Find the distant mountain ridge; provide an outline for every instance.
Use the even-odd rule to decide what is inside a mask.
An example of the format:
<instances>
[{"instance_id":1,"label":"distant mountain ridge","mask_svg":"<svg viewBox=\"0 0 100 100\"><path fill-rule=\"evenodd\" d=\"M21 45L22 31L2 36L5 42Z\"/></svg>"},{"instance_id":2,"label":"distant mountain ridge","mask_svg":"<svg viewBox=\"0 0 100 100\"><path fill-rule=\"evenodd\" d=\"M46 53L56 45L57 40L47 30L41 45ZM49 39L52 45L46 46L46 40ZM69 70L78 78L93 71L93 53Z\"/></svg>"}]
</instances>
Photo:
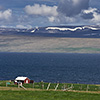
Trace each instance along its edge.
<instances>
[{"instance_id":1,"label":"distant mountain ridge","mask_svg":"<svg viewBox=\"0 0 100 100\"><path fill-rule=\"evenodd\" d=\"M92 25L90 26L58 26L42 27L37 27L30 29L25 29L9 28L0 28L0 34L11 34L15 35L13 34L22 35L30 35L37 36L52 37L68 37L83 38L100 38L100 26L98 25Z\"/></svg>"}]
</instances>

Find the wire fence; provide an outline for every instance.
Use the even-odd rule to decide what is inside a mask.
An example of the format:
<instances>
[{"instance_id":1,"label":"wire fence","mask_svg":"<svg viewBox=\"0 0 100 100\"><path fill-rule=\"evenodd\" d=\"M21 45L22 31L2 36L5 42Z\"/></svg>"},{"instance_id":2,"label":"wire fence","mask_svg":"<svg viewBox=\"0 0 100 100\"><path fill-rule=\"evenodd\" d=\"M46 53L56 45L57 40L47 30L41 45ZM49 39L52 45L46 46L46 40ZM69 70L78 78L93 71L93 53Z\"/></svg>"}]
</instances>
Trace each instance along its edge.
<instances>
[{"instance_id":1,"label":"wire fence","mask_svg":"<svg viewBox=\"0 0 100 100\"><path fill-rule=\"evenodd\" d=\"M79 84L65 83L49 83L41 81L42 82L36 82L27 84L23 84L19 86L26 88L25 89L29 88L36 89L51 90L56 90L54 91L58 90L67 91L71 90L84 91L100 91L100 85L85 84ZM19 87L18 84L14 84L14 82L0 81L0 87Z\"/></svg>"}]
</instances>

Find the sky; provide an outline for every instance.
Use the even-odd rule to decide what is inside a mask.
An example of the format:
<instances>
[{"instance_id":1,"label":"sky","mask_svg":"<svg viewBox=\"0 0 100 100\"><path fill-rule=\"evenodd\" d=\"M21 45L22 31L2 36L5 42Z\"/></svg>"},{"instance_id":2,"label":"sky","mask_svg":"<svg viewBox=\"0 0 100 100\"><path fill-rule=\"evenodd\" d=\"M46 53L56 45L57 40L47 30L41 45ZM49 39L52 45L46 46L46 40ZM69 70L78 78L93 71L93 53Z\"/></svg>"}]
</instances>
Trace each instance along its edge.
<instances>
[{"instance_id":1,"label":"sky","mask_svg":"<svg viewBox=\"0 0 100 100\"><path fill-rule=\"evenodd\" d=\"M68 25L100 25L100 0L0 0L0 27L15 28L29 28L38 27L51 26Z\"/></svg>"}]
</instances>

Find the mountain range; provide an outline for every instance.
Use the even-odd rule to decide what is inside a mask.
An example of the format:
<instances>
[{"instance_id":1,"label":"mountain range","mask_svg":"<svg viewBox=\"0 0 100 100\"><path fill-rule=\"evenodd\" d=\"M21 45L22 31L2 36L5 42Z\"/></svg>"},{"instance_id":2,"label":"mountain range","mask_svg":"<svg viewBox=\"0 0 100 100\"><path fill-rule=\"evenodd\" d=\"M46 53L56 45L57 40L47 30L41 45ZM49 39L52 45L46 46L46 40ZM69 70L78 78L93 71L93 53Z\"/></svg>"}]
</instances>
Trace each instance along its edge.
<instances>
[{"instance_id":1,"label":"mountain range","mask_svg":"<svg viewBox=\"0 0 100 100\"><path fill-rule=\"evenodd\" d=\"M0 28L0 34L9 34L24 35L30 35L37 36L52 37L69 37L84 38L100 38L100 26L98 25L92 25L90 26L55 26L41 27L37 27L29 29L25 29L11 28Z\"/></svg>"}]
</instances>

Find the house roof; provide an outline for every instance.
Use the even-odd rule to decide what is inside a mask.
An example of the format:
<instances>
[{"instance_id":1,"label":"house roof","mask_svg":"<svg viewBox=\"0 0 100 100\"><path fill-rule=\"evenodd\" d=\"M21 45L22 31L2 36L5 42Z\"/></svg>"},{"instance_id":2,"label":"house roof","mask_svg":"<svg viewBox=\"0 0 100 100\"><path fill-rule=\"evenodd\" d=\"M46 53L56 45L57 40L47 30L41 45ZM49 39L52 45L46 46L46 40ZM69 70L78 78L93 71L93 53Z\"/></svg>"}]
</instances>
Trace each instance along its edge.
<instances>
[{"instance_id":1,"label":"house roof","mask_svg":"<svg viewBox=\"0 0 100 100\"><path fill-rule=\"evenodd\" d=\"M15 80L15 81L20 80L24 81L27 77L26 77L20 76L22 77L17 77Z\"/></svg>"}]
</instances>

